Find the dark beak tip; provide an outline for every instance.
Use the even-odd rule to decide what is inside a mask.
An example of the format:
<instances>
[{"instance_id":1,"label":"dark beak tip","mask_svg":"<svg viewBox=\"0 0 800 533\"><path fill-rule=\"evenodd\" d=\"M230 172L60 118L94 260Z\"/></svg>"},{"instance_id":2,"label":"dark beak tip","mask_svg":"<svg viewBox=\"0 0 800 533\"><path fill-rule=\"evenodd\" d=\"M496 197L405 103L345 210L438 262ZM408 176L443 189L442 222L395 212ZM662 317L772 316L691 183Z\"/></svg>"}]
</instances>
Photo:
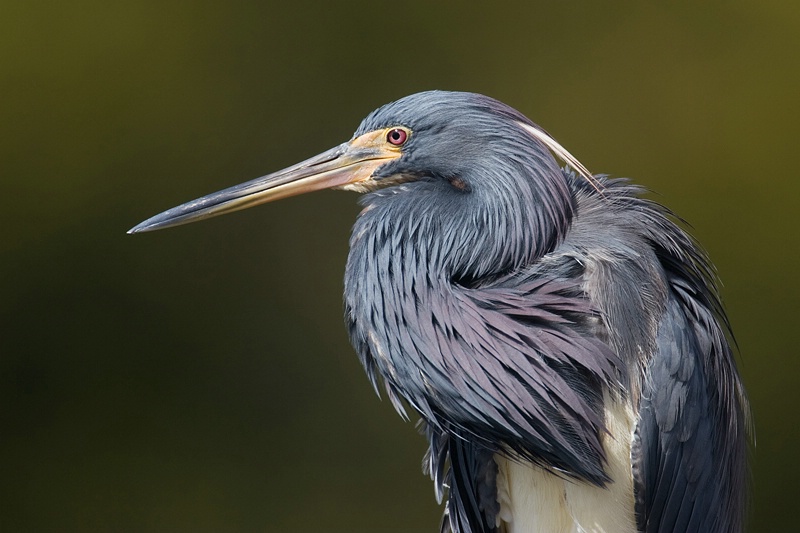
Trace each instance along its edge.
<instances>
[{"instance_id":1,"label":"dark beak tip","mask_svg":"<svg viewBox=\"0 0 800 533\"><path fill-rule=\"evenodd\" d=\"M153 218L157 217L153 217L142 222L129 229L126 233L130 235L141 233L150 232L159 229L159 225L153 222Z\"/></svg>"}]
</instances>

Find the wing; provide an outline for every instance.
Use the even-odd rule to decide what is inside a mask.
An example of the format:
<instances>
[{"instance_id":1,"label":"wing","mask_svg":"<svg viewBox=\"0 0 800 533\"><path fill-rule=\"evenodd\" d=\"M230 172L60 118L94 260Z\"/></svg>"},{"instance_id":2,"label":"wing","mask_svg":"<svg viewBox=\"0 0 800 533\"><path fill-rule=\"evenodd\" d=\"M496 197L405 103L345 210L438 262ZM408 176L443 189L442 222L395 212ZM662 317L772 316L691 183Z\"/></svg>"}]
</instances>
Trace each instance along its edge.
<instances>
[{"instance_id":1,"label":"wing","mask_svg":"<svg viewBox=\"0 0 800 533\"><path fill-rule=\"evenodd\" d=\"M639 530L646 533L691 532L716 533L740 532L743 527L745 502L747 440L745 424L746 406L731 350L722 328L711 311L702 302L702 295L696 295L687 284L674 279L667 307L658 331L656 352L648 363L632 451L636 514Z\"/></svg>"},{"instance_id":2,"label":"wing","mask_svg":"<svg viewBox=\"0 0 800 533\"><path fill-rule=\"evenodd\" d=\"M493 455L510 451L558 473L602 486L608 479L603 468L604 455L600 441L602 430L602 386L615 386L620 362L608 347L590 334L592 317L597 316L578 283L565 280L515 278L508 283L479 288L458 287L452 296L457 299L459 314L437 309L433 313L439 320L422 328L437 342L439 359L426 359L427 366L435 362L440 371L427 370L425 381L433 392L428 398L410 396L407 389L401 393L417 405L430 405L431 414L423 417L430 447L423 466L433 479L438 500L447 496L442 532L494 533L500 508L496 491L497 466ZM447 395L435 394L435 390L447 387Z\"/></svg>"},{"instance_id":3,"label":"wing","mask_svg":"<svg viewBox=\"0 0 800 533\"><path fill-rule=\"evenodd\" d=\"M620 363L610 348L588 333L592 307L576 283L534 278L514 286L473 289L460 288L456 293L458 314L452 314L446 327L430 328L437 337L444 368L449 368L447 385L455 390L458 402L438 401L443 416L435 417L443 429L469 440L482 439L485 447L504 446L541 465L600 485L607 481L602 465L603 453L599 438L602 426L602 384L615 383Z\"/></svg>"}]
</instances>

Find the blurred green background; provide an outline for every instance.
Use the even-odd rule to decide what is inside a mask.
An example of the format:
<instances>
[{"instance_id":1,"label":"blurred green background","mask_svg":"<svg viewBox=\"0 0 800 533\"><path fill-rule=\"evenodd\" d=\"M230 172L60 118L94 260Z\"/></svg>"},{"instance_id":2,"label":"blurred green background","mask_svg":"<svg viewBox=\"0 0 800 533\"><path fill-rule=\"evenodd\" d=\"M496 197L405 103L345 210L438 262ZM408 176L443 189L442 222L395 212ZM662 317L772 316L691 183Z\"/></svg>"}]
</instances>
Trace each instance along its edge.
<instances>
[{"instance_id":1,"label":"blurred green background","mask_svg":"<svg viewBox=\"0 0 800 533\"><path fill-rule=\"evenodd\" d=\"M355 195L328 191L165 232L127 237L126 229L165 208L288 165L348 139L367 111L410 92L434 88L481 91L517 107L547 129L593 171L633 177L689 221L716 263L739 344L757 430L751 531L785 531L796 527L800 389L797 350L800 185L797 168L800 80L800 4L791 1L685 2L347 2L16 2L6 0L0 11L0 531L436 531L441 510L435 505L431 483L419 471L425 440L373 395L342 328L341 288L349 229L358 210Z\"/></svg>"}]
</instances>

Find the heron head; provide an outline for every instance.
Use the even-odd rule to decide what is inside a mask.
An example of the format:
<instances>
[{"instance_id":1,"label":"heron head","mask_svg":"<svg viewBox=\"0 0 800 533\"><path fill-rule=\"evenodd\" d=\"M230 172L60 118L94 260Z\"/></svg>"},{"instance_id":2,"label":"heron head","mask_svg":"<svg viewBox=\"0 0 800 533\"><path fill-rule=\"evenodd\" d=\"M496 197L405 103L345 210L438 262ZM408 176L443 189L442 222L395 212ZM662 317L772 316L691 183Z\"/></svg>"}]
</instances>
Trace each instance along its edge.
<instances>
[{"instance_id":1,"label":"heron head","mask_svg":"<svg viewBox=\"0 0 800 533\"><path fill-rule=\"evenodd\" d=\"M494 221L500 232L508 217L534 228L531 252L521 251L520 256L539 253L551 247L565 231L572 215L572 199L567 181L554 155L566 161L589 179L591 175L545 132L516 110L494 99L473 93L429 91L411 95L377 109L364 119L351 140L310 159L275 173L217 192L166 211L137 225L129 233L143 232L183 224L303 193L326 188L333 188L376 193L378 198L433 212L442 212L444 216L464 218L466 222Z\"/></svg>"}]
</instances>

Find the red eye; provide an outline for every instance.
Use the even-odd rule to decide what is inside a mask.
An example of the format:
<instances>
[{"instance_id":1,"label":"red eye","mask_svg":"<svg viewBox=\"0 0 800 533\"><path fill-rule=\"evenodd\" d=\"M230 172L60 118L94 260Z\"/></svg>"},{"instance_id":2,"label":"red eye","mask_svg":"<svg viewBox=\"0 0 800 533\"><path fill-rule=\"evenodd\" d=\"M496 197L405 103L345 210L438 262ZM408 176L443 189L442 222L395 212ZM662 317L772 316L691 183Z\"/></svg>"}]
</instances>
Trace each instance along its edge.
<instances>
[{"instance_id":1,"label":"red eye","mask_svg":"<svg viewBox=\"0 0 800 533\"><path fill-rule=\"evenodd\" d=\"M406 131L400 128L396 128L391 130L387 133L387 141L392 144L397 146L401 146L406 142L408 135Z\"/></svg>"}]
</instances>

